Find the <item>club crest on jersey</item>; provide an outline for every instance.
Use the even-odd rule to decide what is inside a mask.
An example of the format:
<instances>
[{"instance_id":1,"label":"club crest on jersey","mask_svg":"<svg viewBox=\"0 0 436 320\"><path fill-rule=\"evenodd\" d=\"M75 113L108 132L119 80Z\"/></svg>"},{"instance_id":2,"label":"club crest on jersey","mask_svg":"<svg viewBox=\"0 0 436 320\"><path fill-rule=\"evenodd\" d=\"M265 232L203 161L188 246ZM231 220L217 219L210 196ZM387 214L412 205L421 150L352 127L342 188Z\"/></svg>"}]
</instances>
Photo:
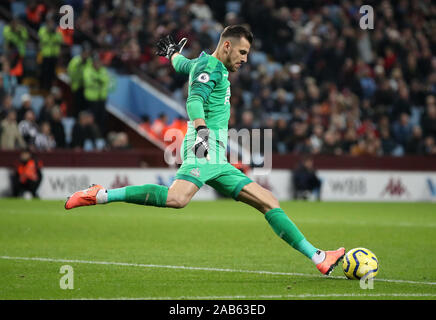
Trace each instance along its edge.
<instances>
[{"instance_id":1,"label":"club crest on jersey","mask_svg":"<svg viewBox=\"0 0 436 320\"><path fill-rule=\"evenodd\" d=\"M205 73L201 73L198 77L197 79L199 82L206 83L208 82L210 78L209 74Z\"/></svg>"}]
</instances>

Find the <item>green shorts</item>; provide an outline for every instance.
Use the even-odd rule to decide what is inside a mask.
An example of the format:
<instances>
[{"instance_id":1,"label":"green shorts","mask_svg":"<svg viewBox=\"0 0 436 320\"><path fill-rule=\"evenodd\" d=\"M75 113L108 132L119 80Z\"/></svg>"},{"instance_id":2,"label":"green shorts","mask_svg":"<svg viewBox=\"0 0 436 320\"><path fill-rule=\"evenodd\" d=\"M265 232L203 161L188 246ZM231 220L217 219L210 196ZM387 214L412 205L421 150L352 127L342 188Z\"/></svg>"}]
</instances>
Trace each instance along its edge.
<instances>
[{"instance_id":1,"label":"green shorts","mask_svg":"<svg viewBox=\"0 0 436 320\"><path fill-rule=\"evenodd\" d=\"M199 188L206 184L212 187L224 196L231 197L236 200L243 187L253 181L242 172L229 163L214 164L204 163L197 163L193 164L183 163L177 172L175 179L187 180L195 184Z\"/></svg>"}]
</instances>

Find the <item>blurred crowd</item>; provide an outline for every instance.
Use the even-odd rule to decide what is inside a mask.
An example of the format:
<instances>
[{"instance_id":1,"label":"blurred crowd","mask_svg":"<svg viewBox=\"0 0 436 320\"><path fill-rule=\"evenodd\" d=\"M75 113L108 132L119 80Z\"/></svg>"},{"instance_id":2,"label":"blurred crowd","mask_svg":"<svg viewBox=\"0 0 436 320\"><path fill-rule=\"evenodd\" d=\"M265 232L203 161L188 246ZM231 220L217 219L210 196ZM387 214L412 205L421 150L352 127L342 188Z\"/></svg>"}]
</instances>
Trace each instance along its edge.
<instances>
[{"instance_id":1,"label":"blurred crowd","mask_svg":"<svg viewBox=\"0 0 436 320\"><path fill-rule=\"evenodd\" d=\"M111 82L107 68L103 63L98 47L90 44L92 38L87 38L73 29L66 29L59 26L60 17L59 10L64 1L43 1L31 0L2 2L0 5L12 13L12 18L2 23L2 45L0 53L0 149L6 150L27 148L32 151L36 150L47 151L57 148L71 148L83 150L101 150L111 148L129 148L128 139L119 140L113 145L115 132L109 132L105 105ZM70 90L65 90L57 77L66 75Z\"/></svg>"},{"instance_id":2,"label":"blurred crowd","mask_svg":"<svg viewBox=\"0 0 436 320\"><path fill-rule=\"evenodd\" d=\"M165 113L161 113L154 121L150 121L150 118L147 116L143 116L142 121L140 125L140 129L146 132L151 138L158 140L167 144L168 145L172 143L174 139L182 140L186 133L188 128L188 124L187 120L180 116L174 119L170 122L168 121L168 117ZM168 134L167 139L165 136L168 130L172 129L178 130L177 133L174 131ZM182 135L182 138L178 137L177 134ZM169 137L173 138L170 141Z\"/></svg>"},{"instance_id":3,"label":"blurred crowd","mask_svg":"<svg viewBox=\"0 0 436 320\"><path fill-rule=\"evenodd\" d=\"M140 53L135 63L169 89L182 103L186 97L187 87L186 78L175 74L166 60L152 55L153 44L160 35L170 33L177 41L186 36L189 40L184 53L189 58L196 58L203 50L212 53L223 26L238 23L247 24L254 33L255 39L246 65L238 72L230 75L232 87L230 126L236 128L273 128L273 150L282 153L374 155L436 154L436 58L434 54L436 50L436 4L431 0L364 1L374 8L374 29L361 30L359 22L362 15L359 11L362 1L291 1L269 0L225 1L171 1L151 2L146 10L136 16L147 27L129 40L140 46Z\"/></svg>"},{"instance_id":4,"label":"blurred crowd","mask_svg":"<svg viewBox=\"0 0 436 320\"><path fill-rule=\"evenodd\" d=\"M75 20L74 33L61 33L67 58L58 57L56 64L68 70L75 44L85 53L83 65L88 61L86 42L92 38L92 48L98 48L100 65L126 72L140 72L155 80L183 104L187 94L187 78L176 74L167 59L155 55L155 43L162 35L171 34L177 41L186 36L189 40L182 54L195 59L202 51L212 53L224 26L240 23L250 27L255 37L248 61L239 72L229 75L232 86L230 128L273 128L273 150L280 153L375 155L436 154L436 19L436 4L432 0L366 1L355 0L335 1L309 0L305 1L265 0L219 1L195 0L70 0L57 3L74 6ZM2 64L3 92L1 111L2 127L14 127L1 130L16 138L14 144L26 143L26 133L31 125L19 125L20 121L37 122L40 136L51 132L57 147L62 145L62 138L56 137L54 119L65 116L66 111L62 111L62 101L57 101L50 78L53 73L46 61L45 72L40 74L41 86L55 98L48 98L48 105L53 99L59 108L50 109L49 116L8 113L9 89L14 82L11 70L17 71L14 65ZM78 81L79 92L73 91L75 105L88 106L85 110L75 107L76 124L95 127L84 136L93 132L97 137L107 136L107 129L101 123L101 99L97 102L85 97L84 86ZM31 12L26 18L30 27L40 30L49 12L55 10L46 4L50 1L29 1ZM364 4L374 7L374 29L361 30L359 22L362 15L358 9ZM149 130L154 123L159 136L159 119L145 119L143 127ZM3 55L2 61L19 61L21 46L16 44L15 60ZM40 145L54 145L49 139L40 137ZM44 55L41 51L39 69L43 69ZM11 123L18 123L16 129Z\"/></svg>"}]
</instances>

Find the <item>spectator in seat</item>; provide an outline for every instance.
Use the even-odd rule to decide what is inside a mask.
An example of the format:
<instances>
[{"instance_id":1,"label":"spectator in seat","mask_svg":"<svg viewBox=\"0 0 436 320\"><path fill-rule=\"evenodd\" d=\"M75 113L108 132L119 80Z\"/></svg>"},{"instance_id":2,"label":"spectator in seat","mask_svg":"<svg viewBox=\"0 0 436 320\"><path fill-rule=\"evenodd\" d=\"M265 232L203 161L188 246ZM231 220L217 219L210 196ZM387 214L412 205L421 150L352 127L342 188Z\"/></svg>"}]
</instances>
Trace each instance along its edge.
<instances>
[{"instance_id":1,"label":"spectator in seat","mask_svg":"<svg viewBox=\"0 0 436 320\"><path fill-rule=\"evenodd\" d=\"M87 140L95 146L96 140L101 137L101 134L98 127L95 123L93 114L87 111L83 111L79 113L79 117L73 128L72 134L72 138L71 147L78 149L83 149Z\"/></svg>"},{"instance_id":2,"label":"spectator in seat","mask_svg":"<svg viewBox=\"0 0 436 320\"><path fill-rule=\"evenodd\" d=\"M342 149L340 147L338 140L338 136L336 132L332 130L328 130L328 131L324 133L324 140L322 146L321 152L322 154L333 155L339 155L342 153Z\"/></svg>"},{"instance_id":3,"label":"spectator in seat","mask_svg":"<svg viewBox=\"0 0 436 320\"><path fill-rule=\"evenodd\" d=\"M31 0L28 5L26 9L26 18L27 22L33 29L38 30L45 14L47 9L44 3L39 3L35 0Z\"/></svg>"},{"instance_id":4,"label":"spectator in seat","mask_svg":"<svg viewBox=\"0 0 436 320\"><path fill-rule=\"evenodd\" d=\"M159 114L158 118L154 120L150 128L156 136L157 137L162 141L163 141L164 135L166 130L168 118L166 114L164 113L160 113L162 114Z\"/></svg>"},{"instance_id":5,"label":"spectator in seat","mask_svg":"<svg viewBox=\"0 0 436 320\"><path fill-rule=\"evenodd\" d=\"M58 108L57 106L52 109L51 114L50 124L51 130L52 133L56 143L56 148L65 148L66 146L66 140L65 131L64 127L62 123L62 114L59 107Z\"/></svg>"},{"instance_id":6,"label":"spectator in seat","mask_svg":"<svg viewBox=\"0 0 436 320\"><path fill-rule=\"evenodd\" d=\"M7 94L12 96L15 92L16 86L17 88L18 82L17 77L11 71L11 63L6 56L2 56L0 57L1 69L1 75L3 84L3 88Z\"/></svg>"},{"instance_id":7,"label":"spectator in seat","mask_svg":"<svg viewBox=\"0 0 436 320\"><path fill-rule=\"evenodd\" d=\"M139 126L140 129L144 131L148 134L154 138L158 139L158 138L154 132L151 128L151 125L150 118L148 115L144 115L143 117L142 115L142 121L140 125Z\"/></svg>"},{"instance_id":8,"label":"spectator in seat","mask_svg":"<svg viewBox=\"0 0 436 320\"><path fill-rule=\"evenodd\" d=\"M310 137L311 153L316 154L320 153L320 152L322 148L323 142L324 128L320 125L315 125L313 128L312 133Z\"/></svg>"},{"instance_id":9,"label":"spectator in seat","mask_svg":"<svg viewBox=\"0 0 436 320\"><path fill-rule=\"evenodd\" d=\"M65 46L71 47L74 43L74 29L67 28L63 28L59 26L56 29L58 33L59 33L62 35L63 43Z\"/></svg>"},{"instance_id":10,"label":"spectator in seat","mask_svg":"<svg viewBox=\"0 0 436 320\"><path fill-rule=\"evenodd\" d=\"M53 95L56 107L57 106L59 106L62 116L66 116L68 114L67 110L68 108L67 103L64 98L62 90L57 86L53 86L50 90L50 94Z\"/></svg>"},{"instance_id":11,"label":"spectator in seat","mask_svg":"<svg viewBox=\"0 0 436 320\"><path fill-rule=\"evenodd\" d=\"M421 154L423 150L423 136L421 127L419 125L415 125L412 130L412 134L411 138L407 141L407 144L405 150L406 154L412 154L416 155L417 154Z\"/></svg>"},{"instance_id":12,"label":"spectator in seat","mask_svg":"<svg viewBox=\"0 0 436 320\"><path fill-rule=\"evenodd\" d=\"M283 118L279 118L275 123L275 127L273 129L274 133L272 134L275 135L277 139L277 148L279 153L285 153L290 151L289 149L292 142L292 136L291 129L289 125L287 120Z\"/></svg>"},{"instance_id":13,"label":"spectator in seat","mask_svg":"<svg viewBox=\"0 0 436 320\"><path fill-rule=\"evenodd\" d=\"M254 127L254 116L252 111L248 110L244 110L241 115L241 122L237 127L238 130L246 129L251 131Z\"/></svg>"},{"instance_id":14,"label":"spectator in seat","mask_svg":"<svg viewBox=\"0 0 436 320\"><path fill-rule=\"evenodd\" d=\"M361 138L357 141L357 143L351 146L350 150L350 154L354 156L358 156L365 155L368 153L367 150L367 143L365 139Z\"/></svg>"},{"instance_id":15,"label":"spectator in seat","mask_svg":"<svg viewBox=\"0 0 436 320\"><path fill-rule=\"evenodd\" d=\"M431 102L427 104L426 111L421 118L421 125L424 132L424 135L428 136L429 135L436 137L436 104Z\"/></svg>"},{"instance_id":16,"label":"spectator in seat","mask_svg":"<svg viewBox=\"0 0 436 320\"><path fill-rule=\"evenodd\" d=\"M184 136L186 135L188 127L188 123L186 119L181 116L179 116L173 120L171 124L166 128L168 129L172 129L172 128L180 130L181 134Z\"/></svg>"},{"instance_id":17,"label":"spectator in seat","mask_svg":"<svg viewBox=\"0 0 436 320\"><path fill-rule=\"evenodd\" d=\"M182 145L183 139L186 134L188 127L188 125L187 120L180 116L173 120L171 124L166 127L165 133L166 133L171 129L175 129L175 131L169 131L167 139L171 138L172 139L168 140L164 142L169 145L173 143L176 139L178 143L177 148L178 148Z\"/></svg>"},{"instance_id":18,"label":"spectator in seat","mask_svg":"<svg viewBox=\"0 0 436 320\"><path fill-rule=\"evenodd\" d=\"M424 144L423 151L424 155L436 155L436 147L435 138L432 136L427 136L424 140Z\"/></svg>"},{"instance_id":19,"label":"spectator in seat","mask_svg":"<svg viewBox=\"0 0 436 320\"><path fill-rule=\"evenodd\" d=\"M45 98L45 102L43 106L39 112L38 121L38 123L40 123L51 120L51 113L53 109L56 105L54 97L52 94L48 94Z\"/></svg>"},{"instance_id":20,"label":"spectator in seat","mask_svg":"<svg viewBox=\"0 0 436 320\"><path fill-rule=\"evenodd\" d=\"M12 96L8 95L6 95L2 101L2 102L0 105L0 122L4 119L5 119L10 110L14 110L14 108L12 104Z\"/></svg>"},{"instance_id":21,"label":"spectator in seat","mask_svg":"<svg viewBox=\"0 0 436 320\"><path fill-rule=\"evenodd\" d=\"M26 147L26 143L21 134L18 128L16 118L16 114L15 110L10 110L7 115L5 119L0 123L0 150L13 150Z\"/></svg>"},{"instance_id":22,"label":"spectator in seat","mask_svg":"<svg viewBox=\"0 0 436 320\"><path fill-rule=\"evenodd\" d=\"M24 195L26 191L31 193L33 197L37 197L37 191L42 179L42 175L41 170L42 166L42 162L35 159L29 150L26 150L22 152L21 151L19 163L16 166L11 178L12 182L13 196L16 197Z\"/></svg>"},{"instance_id":23,"label":"spectator in seat","mask_svg":"<svg viewBox=\"0 0 436 320\"><path fill-rule=\"evenodd\" d=\"M300 120L296 120L293 124L292 128L294 132L288 133L286 136L286 132L279 138L282 139L286 139L280 141L286 143L287 147L287 151L296 151L295 149L296 147L306 143L306 139L309 135L309 128L308 123ZM277 129L279 129L279 124L280 124L279 120L277 120ZM291 135L290 139L289 135Z\"/></svg>"},{"instance_id":24,"label":"spectator in seat","mask_svg":"<svg viewBox=\"0 0 436 320\"><path fill-rule=\"evenodd\" d=\"M358 127L356 132L359 138L367 134L367 132L371 131L375 131L375 126L371 119L372 118L366 117L368 118L363 118L362 121L361 125Z\"/></svg>"},{"instance_id":25,"label":"spectator in seat","mask_svg":"<svg viewBox=\"0 0 436 320\"><path fill-rule=\"evenodd\" d=\"M305 157L293 172L292 177L293 190L294 194L294 199L303 199L305 200L309 198L313 195L315 196L317 200L321 199L320 189L321 191L321 181L318 177L315 171L314 166L313 159L309 157Z\"/></svg>"},{"instance_id":26,"label":"spectator in seat","mask_svg":"<svg viewBox=\"0 0 436 320\"><path fill-rule=\"evenodd\" d=\"M375 132L376 131L368 131L366 135L366 137L367 149L366 147L367 154L374 156L378 155L382 155L383 153L381 145L381 141L377 136Z\"/></svg>"},{"instance_id":27,"label":"spectator in seat","mask_svg":"<svg viewBox=\"0 0 436 320\"><path fill-rule=\"evenodd\" d=\"M130 148L129 140L128 137L127 133L123 132L110 132L108 135L108 139L110 146L111 149L125 150Z\"/></svg>"},{"instance_id":28,"label":"spectator in seat","mask_svg":"<svg viewBox=\"0 0 436 320\"><path fill-rule=\"evenodd\" d=\"M190 5L189 9L192 14L198 19L206 21L210 21L213 17L212 12L210 8L206 3L205 0L196 0Z\"/></svg>"},{"instance_id":29,"label":"spectator in seat","mask_svg":"<svg viewBox=\"0 0 436 320\"><path fill-rule=\"evenodd\" d=\"M23 120L24 118L25 113L29 110L32 110L31 103L31 98L30 94L26 93L21 96L21 106L18 110L17 115L17 121L19 122Z\"/></svg>"},{"instance_id":30,"label":"spectator in seat","mask_svg":"<svg viewBox=\"0 0 436 320\"><path fill-rule=\"evenodd\" d=\"M46 151L50 151L56 147L56 143L51 131L50 123L48 122L42 122L40 126L40 132L36 135L35 140L35 146L37 150Z\"/></svg>"},{"instance_id":31,"label":"spectator in seat","mask_svg":"<svg viewBox=\"0 0 436 320\"><path fill-rule=\"evenodd\" d=\"M0 73L0 102L3 102L4 98L6 97L7 93L6 89L4 88L3 75L4 74Z\"/></svg>"},{"instance_id":32,"label":"spectator in seat","mask_svg":"<svg viewBox=\"0 0 436 320\"><path fill-rule=\"evenodd\" d=\"M19 130L22 136L26 142L29 148L33 148L36 136L38 132L38 126L35 120L35 115L33 111L34 110L28 110L26 112L23 120L19 122L18 127Z\"/></svg>"},{"instance_id":33,"label":"spectator in seat","mask_svg":"<svg viewBox=\"0 0 436 320\"><path fill-rule=\"evenodd\" d=\"M343 152L349 153L352 146L356 144L358 140L358 136L356 131L354 127L347 127L345 132L344 135L343 140L341 143L342 149L345 151Z\"/></svg>"},{"instance_id":34,"label":"spectator in seat","mask_svg":"<svg viewBox=\"0 0 436 320\"><path fill-rule=\"evenodd\" d=\"M391 113L392 119L397 119L403 113L411 114L411 106L408 87L403 84L402 83L399 87L398 92L398 96L395 100L392 107L392 111Z\"/></svg>"},{"instance_id":35,"label":"spectator in seat","mask_svg":"<svg viewBox=\"0 0 436 320\"><path fill-rule=\"evenodd\" d=\"M9 51L6 55L7 62L6 67L3 68L7 70L8 70L8 74L14 79L15 79L17 84L22 82L24 72L23 61L24 58L20 56L17 52L18 51Z\"/></svg>"},{"instance_id":36,"label":"spectator in seat","mask_svg":"<svg viewBox=\"0 0 436 320\"><path fill-rule=\"evenodd\" d=\"M410 118L408 114L403 112L399 115L399 120L394 123L392 127L392 131L393 137L397 143L401 145L404 149L406 147L407 141L411 138L413 126L410 122Z\"/></svg>"},{"instance_id":37,"label":"spectator in seat","mask_svg":"<svg viewBox=\"0 0 436 320\"><path fill-rule=\"evenodd\" d=\"M289 111L290 109L290 104L288 103L287 96L287 91L282 88L280 88L276 90L276 94L277 96L275 100L274 101L273 108L273 112L280 113L285 113Z\"/></svg>"},{"instance_id":38,"label":"spectator in seat","mask_svg":"<svg viewBox=\"0 0 436 320\"><path fill-rule=\"evenodd\" d=\"M390 133L389 128L384 127L380 129L380 134L381 146L383 155L392 155L394 151L397 147L397 144L391 136Z\"/></svg>"}]
</instances>

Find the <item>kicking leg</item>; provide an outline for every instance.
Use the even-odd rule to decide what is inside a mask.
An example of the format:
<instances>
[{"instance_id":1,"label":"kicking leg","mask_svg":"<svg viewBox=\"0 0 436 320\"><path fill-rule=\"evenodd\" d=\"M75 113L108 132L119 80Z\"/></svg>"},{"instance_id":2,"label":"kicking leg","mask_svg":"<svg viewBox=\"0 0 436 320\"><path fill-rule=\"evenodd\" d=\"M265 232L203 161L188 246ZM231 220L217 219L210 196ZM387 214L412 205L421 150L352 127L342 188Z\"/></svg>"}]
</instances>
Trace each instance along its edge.
<instances>
[{"instance_id":1,"label":"kicking leg","mask_svg":"<svg viewBox=\"0 0 436 320\"><path fill-rule=\"evenodd\" d=\"M264 214L266 219L276 234L295 249L303 254L314 262L320 272L327 275L331 273L335 267L345 254L345 249L341 248L335 251L323 251L316 248L307 240L298 228L289 218L281 208L279 202L270 191L262 187L256 183L252 182L244 186L238 196L237 199L252 206L260 211Z\"/></svg>"},{"instance_id":2,"label":"kicking leg","mask_svg":"<svg viewBox=\"0 0 436 320\"><path fill-rule=\"evenodd\" d=\"M199 189L195 184L189 181L185 180L178 179L173 182L168 191L168 196L166 202L166 207L177 208L183 208L188 204Z\"/></svg>"},{"instance_id":3,"label":"kicking leg","mask_svg":"<svg viewBox=\"0 0 436 320\"><path fill-rule=\"evenodd\" d=\"M82 206L86 206L98 204L103 204L113 202L121 202L160 207L182 208L187 205L191 199L199 189L195 184L184 180L175 180L170 188L164 186L153 184L148 184L137 186L129 186L121 188L105 190L101 185L93 185L89 188L75 193L66 200L65 209L70 209Z\"/></svg>"}]
</instances>

